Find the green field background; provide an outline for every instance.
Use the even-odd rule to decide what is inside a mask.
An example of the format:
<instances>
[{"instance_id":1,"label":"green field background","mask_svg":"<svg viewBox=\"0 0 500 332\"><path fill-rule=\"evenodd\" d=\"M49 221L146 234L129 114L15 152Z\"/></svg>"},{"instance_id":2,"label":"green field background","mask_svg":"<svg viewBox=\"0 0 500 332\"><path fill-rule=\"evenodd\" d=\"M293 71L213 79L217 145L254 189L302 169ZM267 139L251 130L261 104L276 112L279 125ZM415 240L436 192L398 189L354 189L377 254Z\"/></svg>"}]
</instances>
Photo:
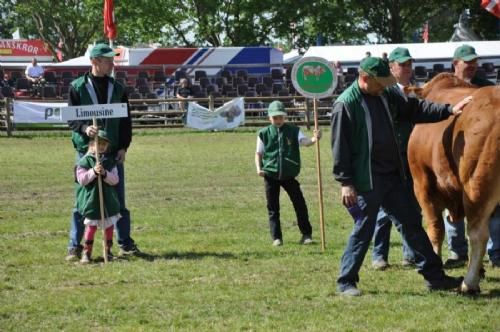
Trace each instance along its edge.
<instances>
[{"instance_id":1,"label":"green field background","mask_svg":"<svg viewBox=\"0 0 500 332\"><path fill-rule=\"evenodd\" d=\"M202 133L183 130L137 131L127 157L126 168L127 202L133 218L133 236L145 256L117 260L107 265L96 263L86 266L65 262L69 223L73 200L73 172L74 153L68 132L46 133L17 133L14 138L0 137L0 331L314 331L500 331L500 271L487 267L487 277L482 282L482 293L477 299L444 292L428 293L421 277L414 270L401 268L401 238L393 229L390 259L392 267L383 273L372 270L370 251L361 270L361 298L342 298L335 294L335 282L341 255L353 223L339 203L339 186L333 181L329 134L326 128L321 145L326 228L326 252L322 253L319 243L319 221L314 148L302 148L302 172L299 178L309 207L315 244L311 246L298 245L300 236L288 197L282 192L282 223L284 234L284 247L271 247L265 204L263 182L255 173L254 158L256 135L254 130ZM464 268L448 271L453 276L464 275ZM95 253L99 257L101 250L97 243Z\"/></svg>"}]
</instances>

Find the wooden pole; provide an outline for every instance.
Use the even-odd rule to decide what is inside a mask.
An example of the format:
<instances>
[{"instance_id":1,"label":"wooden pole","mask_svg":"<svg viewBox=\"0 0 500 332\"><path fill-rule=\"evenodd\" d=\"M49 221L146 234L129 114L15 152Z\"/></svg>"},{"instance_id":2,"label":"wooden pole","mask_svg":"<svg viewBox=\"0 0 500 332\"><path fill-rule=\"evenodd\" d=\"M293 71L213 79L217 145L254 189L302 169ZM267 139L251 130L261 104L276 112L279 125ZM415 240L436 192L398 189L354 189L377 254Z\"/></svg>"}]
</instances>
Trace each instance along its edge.
<instances>
[{"instance_id":1,"label":"wooden pole","mask_svg":"<svg viewBox=\"0 0 500 332\"><path fill-rule=\"evenodd\" d=\"M320 150L320 145L318 140L315 145L316 145L316 162L317 170L318 192L319 207L320 217L320 228L321 248L324 253L326 247L325 240L325 227L324 220L323 199L322 180L321 173ZM313 101L314 123L314 127L317 132L318 130L318 108L317 104L318 102L317 98L314 98Z\"/></svg>"},{"instance_id":2,"label":"wooden pole","mask_svg":"<svg viewBox=\"0 0 500 332\"><path fill-rule=\"evenodd\" d=\"M98 178L98 186L99 200L100 214L101 218L100 219L102 229L103 239L103 250L104 262L108 264L108 257L106 248L107 246L106 233L104 217L104 202L103 198L102 179L101 175L99 173ZM99 144L98 133L95 137L95 144L96 152L95 150L96 159L96 163L100 163L98 147ZM93 126L97 128L97 121L95 117L93 119Z\"/></svg>"}]
</instances>

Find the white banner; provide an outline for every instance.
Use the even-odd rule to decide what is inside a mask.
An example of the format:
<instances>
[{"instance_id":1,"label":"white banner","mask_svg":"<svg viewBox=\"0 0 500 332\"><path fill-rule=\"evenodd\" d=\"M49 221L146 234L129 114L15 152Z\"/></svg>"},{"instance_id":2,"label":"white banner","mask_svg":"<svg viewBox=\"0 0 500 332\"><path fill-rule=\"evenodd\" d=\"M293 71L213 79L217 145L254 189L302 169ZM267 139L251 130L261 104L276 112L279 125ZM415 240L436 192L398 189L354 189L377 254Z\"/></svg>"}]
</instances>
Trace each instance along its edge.
<instances>
[{"instance_id":1,"label":"white banner","mask_svg":"<svg viewBox=\"0 0 500 332\"><path fill-rule=\"evenodd\" d=\"M187 116L186 126L192 128L203 130L219 130L232 129L237 127L244 122L245 117L244 106L244 98L237 98L230 101L213 111L210 110L194 102L189 102Z\"/></svg>"},{"instance_id":2,"label":"white banner","mask_svg":"<svg viewBox=\"0 0 500 332\"><path fill-rule=\"evenodd\" d=\"M14 101L14 123L44 123L48 124L55 123L62 123L60 112L62 107L66 107L68 103L52 103L32 102L28 102Z\"/></svg>"},{"instance_id":3,"label":"white banner","mask_svg":"<svg viewBox=\"0 0 500 332\"><path fill-rule=\"evenodd\" d=\"M89 120L94 118L119 118L128 116L128 111L126 102L117 104L99 104L80 106L71 106L65 107L61 109L61 119L66 122L66 121L77 120Z\"/></svg>"}]
</instances>

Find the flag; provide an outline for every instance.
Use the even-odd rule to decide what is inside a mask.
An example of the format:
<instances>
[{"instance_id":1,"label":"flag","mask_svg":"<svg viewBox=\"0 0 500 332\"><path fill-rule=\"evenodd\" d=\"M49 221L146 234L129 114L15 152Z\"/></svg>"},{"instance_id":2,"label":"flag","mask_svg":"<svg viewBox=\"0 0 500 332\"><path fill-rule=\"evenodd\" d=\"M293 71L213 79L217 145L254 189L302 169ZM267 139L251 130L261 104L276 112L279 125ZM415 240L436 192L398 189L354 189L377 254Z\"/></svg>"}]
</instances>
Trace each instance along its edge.
<instances>
[{"instance_id":1,"label":"flag","mask_svg":"<svg viewBox=\"0 0 500 332\"><path fill-rule=\"evenodd\" d=\"M216 109L212 111L194 102L189 102L186 121L186 126L192 128L202 130L223 130L236 128L242 124L245 119L244 98L240 97L228 102Z\"/></svg>"},{"instance_id":2,"label":"flag","mask_svg":"<svg viewBox=\"0 0 500 332\"><path fill-rule=\"evenodd\" d=\"M427 43L429 39L429 30L428 23L425 23L422 35L422 40L423 38L424 43Z\"/></svg>"},{"instance_id":3,"label":"flag","mask_svg":"<svg viewBox=\"0 0 500 332\"><path fill-rule=\"evenodd\" d=\"M497 17L500 18L500 0L482 0L481 3L481 7Z\"/></svg>"},{"instance_id":4,"label":"flag","mask_svg":"<svg viewBox=\"0 0 500 332\"><path fill-rule=\"evenodd\" d=\"M104 14L103 12L104 20L104 33L108 39L113 40L116 38L117 34L117 28L115 20L113 0L105 0L104 3Z\"/></svg>"}]
</instances>

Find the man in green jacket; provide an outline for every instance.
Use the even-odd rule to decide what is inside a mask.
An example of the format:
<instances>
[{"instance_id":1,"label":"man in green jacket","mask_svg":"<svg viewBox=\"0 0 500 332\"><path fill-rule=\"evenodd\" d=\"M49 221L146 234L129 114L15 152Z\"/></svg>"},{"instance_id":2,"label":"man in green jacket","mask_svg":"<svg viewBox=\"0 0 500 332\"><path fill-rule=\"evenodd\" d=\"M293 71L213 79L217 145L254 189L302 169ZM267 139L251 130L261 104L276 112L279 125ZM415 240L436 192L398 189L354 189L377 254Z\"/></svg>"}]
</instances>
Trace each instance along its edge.
<instances>
[{"instance_id":1,"label":"man in green jacket","mask_svg":"<svg viewBox=\"0 0 500 332\"><path fill-rule=\"evenodd\" d=\"M89 140L97 135L99 129L105 129L110 141L109 154L116 158L119 178L119 183L117 187L118 196L120 201L120 213L122 217L116 224L118 242L120 255L134 254L140 252L130 234L131 228L130 213L125 204L124 162L127 151L132 139L132 128L130 115L125 118L98 119L98 127L93 126L92 121L70 121L68 124L72 130L72 140L76 153L77 162L87 152ZM110 76L114 67L113 59L116 54L107 44L98 44L90 51L90 58L92 66L91 71L73 81L70 87L68 104L71 106L82 105L120 103L128 103L128 99L123 86ZM83 218L76 208L72 212L70 238L66 260L70 261L80 258L82 250L81 242L84 229Z\"/></svg>"},{"instance_id":2,"label":"man in green jacket","mask_svg":"<svg viewBox=\"0 0 500 332\"><path fill-rule=\"evenodd\" d=\"M378 216L373 239L372 262L372 267L378 270L383 270L389 266L388 262L391 228L392 222L383 209L380 209ZM401 47L396 47L390 54L388 59L390 70L396 80L396 84L389 88L396 94L400 94L402 98L408 98L404 92L404 88L410 85L411 78L413 73L413 60L408 49ZM394 128L405 171L407 176L408 187L417 205L418 203L413 192L413 183L408 164L407 153L407 148L410 135L414 125L411 121L393 121ZM415 260L414 253L403 238L403 255L402 266L414 266ZM396 222L395 226L401 233L401 225Z\"/></svg>"},{"instance_id":3,"label":"man in green jacket","mask_svg":"<svg viewBox=\"0 0 500 332\"><path fill-rule=\"evenodd\" d=\"M444 274L441 259L434 253L430 242L421 224L421 215L407 186L406 174L392 121L427 122L435 122L443 120L454 114L458 114L468 101L463 101L455 106L435 104L413 98L405 98L388 88L396 84L387 64L380 58L368 57L360 63L359 78L339 96L334 105L332 115L332 149L334 161L333 174L342 186L342 203L349 209L357 208L360 212L356 220L341 261L340 275L337 280L338 293L347 296L358 296L362 293L356 288L359 281L359 272L373 235L378 212L382 206L392 220L401 224L401 232L404 239L414 252L419 273L423 275L429 290L443 290L459 288L462 278L451 278Z\"/></svg>"}]
</instances>

